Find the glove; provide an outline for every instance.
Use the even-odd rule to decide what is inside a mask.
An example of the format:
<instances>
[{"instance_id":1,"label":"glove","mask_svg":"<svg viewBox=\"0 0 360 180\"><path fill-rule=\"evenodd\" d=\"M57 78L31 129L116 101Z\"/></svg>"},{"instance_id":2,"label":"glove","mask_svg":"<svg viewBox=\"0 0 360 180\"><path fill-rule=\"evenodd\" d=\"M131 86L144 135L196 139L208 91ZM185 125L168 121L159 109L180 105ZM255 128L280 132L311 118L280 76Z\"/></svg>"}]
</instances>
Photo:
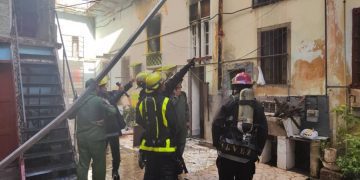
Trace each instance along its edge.
<instances>
[{"instance_id":1,"label":"glove","mask_svg":"<svg viewBox=\"0 0 360 180\"><path fill-rule=\"evenodd\" d=\"M143 169L145 166L146 162L143 152L139 151L138 158L138 164L141 169Z\"/></svg>"},{"instance_id":2,"label":"glove","mask_svg":"<svg viewBox=\"0 0 360 180\"><path fill-rule=\"evenodd\" d=\"M190 60L189 63L190 67L194 67L195 65L195 58L194 58Z\"/></svg>"}]
</instances>

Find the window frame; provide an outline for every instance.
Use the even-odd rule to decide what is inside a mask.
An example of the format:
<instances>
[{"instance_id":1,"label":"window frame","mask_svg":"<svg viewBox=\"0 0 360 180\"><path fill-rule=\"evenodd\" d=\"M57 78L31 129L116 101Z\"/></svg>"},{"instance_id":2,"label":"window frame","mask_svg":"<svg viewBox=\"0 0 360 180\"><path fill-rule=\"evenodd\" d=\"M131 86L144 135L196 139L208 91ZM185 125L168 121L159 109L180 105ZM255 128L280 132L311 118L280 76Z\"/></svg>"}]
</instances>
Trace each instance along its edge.
<instances>
[{"instance_id":1,"label":"window frame","mask_svg":"<svg viewBox=\"0 0 360 180\"><path fill-rule=\"evenodd\" d=\"M192 57L198 58L205 57L211 57L212 55L211 31L210 12L211 0L205 0L203 1L197 1L194 3L189 5L189 17L191 14L191 7L193 7L195 3L196 4L197 10L197 16L196 14L197 19L193 19L189 18L190 24L189 28L190 30L190 51L189 55ZM208 9L209 11L205 17L200 17L203 15L201 11L203 9ZM208 4L204 3L204 6L207 5L207 8L203 8L203 7L201 3L203 2L207 2ZM206 22L208 25L207 33L206 31ZM208 35L208 42L206 42L206 35Z\"/></svg>"},{"instance_id":2,"label":"window frame","mask_svg":"<svg viewBox=\"0 0 360 180\"><path fill-rule=\"evenodd\" d=\"M157 53L161 52L161 37L160 39L161 31L162 19L161 14L156 14L152 20L151 20L146 28L147 46L147 53L149 54L153 53ZM157 34L152 34L150 37L149 34L150 34L149 27L151 26L151 22L154 22L158 20L159 22L158 21L159 28L159 33ZM152 51L150 47L150 43L153 41L158 41L158 51Z\"/></svg>"},{"instance_id":3,"label":"window frame","mask_svg":"<svg viewBox=\"0 0 360 180\"><path fill-rule=\"evenodd\" d=\"M67 35L62 35L64 40L64 47L65 45L66 55L70 58L78 58L76 59L84 58L84 53L85 45L84 38L83 36ZM77 45L77 56L74 56L76 53L74 53L74 46L73 48L74 43L73 41L76 37L78 40Z\"/></svg>"},{"instance_id":4,"label":"window frame","mask_svg":"<svg viewBox=\"0 0 360 180\"><path fill-rule=\"evenodd\" d=\"M352 75L352 79L351 88L360 89L360 51L359 53L360 45L360 8L354 8L352 11L352 16L353 20L352 29ZM357 40L355 39L358 38Z\"/></svg>"},{"instance_id":5,"label":"window frame","mask_svg":"<svg viewBox=\"0 0 360 180\"><path fill-rule=\"evenodd\" d=\"M257 38L258 40L258 58L257 62L260 67L261 67L263 72L266 85L279 86L286 86L288 85L291 78L291 23L282 23L284 24L279 24L271 26L260 28L258 28ZM264 69L261 66L262 58L274 56L278 55L276 54L275 54L267 56L262 56L261 49L262 46L261 41L261 33L263 32L275 30L280 29L282 28L286 28L286 35L287 33L286 40L287 45L286 50L286 54L277 54L280 55L284 55L286 58L286 78L285 83L275 83L266 81ZM281 81L281 79L277 80L280 81Z\"/></svg>"}]
</instances>

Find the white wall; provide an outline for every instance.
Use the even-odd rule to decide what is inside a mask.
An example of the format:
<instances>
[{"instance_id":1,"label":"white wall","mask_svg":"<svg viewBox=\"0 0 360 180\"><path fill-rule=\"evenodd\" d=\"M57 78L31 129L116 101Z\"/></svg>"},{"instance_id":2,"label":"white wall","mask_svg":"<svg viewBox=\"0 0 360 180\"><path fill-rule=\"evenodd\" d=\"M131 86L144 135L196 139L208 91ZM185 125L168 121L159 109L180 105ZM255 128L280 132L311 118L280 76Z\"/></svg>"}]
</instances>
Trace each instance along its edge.
<instances>
[{"instance_id":1,"label":"white wall","mask_svg":"<svg viewBox=\"0 0 360 180\"><path fill-rule=\"evenodd\" d=\"M84 59L95 59L96 57L95 29L94 28L95 23L93 18L91 17L84 16L71 14L62 12L58 12L58 14L61 30L63 35L67 35L84 37ZM59 57L62 58L62 49L60 49L59 52ZM61 42L59 35L59 30L58 33L58 38L57 40L60 44Z\"/></svg>"}]
</instances>

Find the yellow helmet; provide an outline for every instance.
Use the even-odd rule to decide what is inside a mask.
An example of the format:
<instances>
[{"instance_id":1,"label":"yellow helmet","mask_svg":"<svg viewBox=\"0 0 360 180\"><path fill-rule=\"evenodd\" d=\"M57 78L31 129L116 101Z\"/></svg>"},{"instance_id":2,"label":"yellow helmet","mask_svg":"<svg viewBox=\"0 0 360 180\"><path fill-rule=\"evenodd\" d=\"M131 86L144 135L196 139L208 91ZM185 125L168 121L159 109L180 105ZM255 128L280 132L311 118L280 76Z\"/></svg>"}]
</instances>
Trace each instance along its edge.
<instances>
[{"instance_id":1,"label":"yellow helmet","mask_svg":"<svg viewBox=\"0 0 360 180\"><path fill-rule=\"evenodd\" d=\"M136 75L136 82L138 87L146 88L145 87L145 81L147 77L150 73L145 71L143 71L139 73Z\"/></svg>"},{"instance_id":2,"label":"yellow helmet","mask_svg":"<svg viewBox=\"0 0 360 180\"><path fill-rule=\"evenodd\" d=\"M145 82L146 86L146 92L149 93L153 92L153 91L158 89L160 87L161 83L165 81L166 77L167 76L163 73L158 72L154 72L150 74L147 77Z\"/></svg>"},{"instance_id":3,"label":"yellow helmet","mask_svg":"<svg viewBox=\"0 0 360 180\"><path fill-rule=\"evenodd\" d=\"M107 84L109 80L108 76L106 76L97 84L100 86L106 85Z\"/></svg>"}]
</instances>

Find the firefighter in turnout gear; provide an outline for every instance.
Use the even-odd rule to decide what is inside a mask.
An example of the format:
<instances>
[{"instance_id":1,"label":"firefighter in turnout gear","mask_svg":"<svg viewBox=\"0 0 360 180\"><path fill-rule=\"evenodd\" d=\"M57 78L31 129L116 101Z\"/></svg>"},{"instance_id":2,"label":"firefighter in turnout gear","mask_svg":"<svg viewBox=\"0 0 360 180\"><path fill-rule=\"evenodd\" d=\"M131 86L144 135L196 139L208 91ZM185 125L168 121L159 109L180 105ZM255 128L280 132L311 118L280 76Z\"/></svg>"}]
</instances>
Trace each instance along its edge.
<instances>
[{"instance_id":1,"label":"firefighter in turnout gear","mask_svg":"<svg viewBox=\"0 0 360 180\"><path fill-rule=\"evenodd\" d=\"M161 87L157 91L157 92L166 97L170 97L178 84L182 82L185 75L190 69L192 67L195 65L195 59L192 59L174 75L168 79L166 78L164 73L159 73L163 82ZM136 76L136 81L138 88L142 88L140 91L138 101L135 109L139 109L140 104L142 101L146 96L146 83L145 81L148 76L154 73L150 73L148 72L144 71L139 73ZM144 155L140 150L139 155L139 164L140 168L143 168L145 164L144 162L145 160ZM139 111L137 111L136 114L136 121L142 121L138 119L141 119ZM187 173L184 161L182 160L181 166L183 170ZM179 169L179 174L181 173ZM167 79L166 81L164 80Z\"/></svg>"},{"instance_id":2,"label":"firefighter in turnout gear","mask_svg":"<svg viewBox=\"0 0 360 180\"><path fill-rule=\"evenodd\" d=\"M252 83L251 78L246 72L239 72L232 80L232 94L221 107L214 119L212 129L213 145L218 149L218 156L216 163L220 180L227 180L231 179L242 180L251 180L255 172L255 163L261 153L266 141L268 131L267 128L267 123L263 108L259 102L255 100L253 91L252 90Z\"/></svg>"},{"instance_id":3,"label":"firefighter in turnout gear","mask_svg":"<svg viewBox=\"0 0 360 180\"><path fill-rule=\"evenodd\" d=\"M119 111L117 105L117 103L122 96L126 94L126 93L132 86L133 81L128 82L124 87L124 89L120 90L122 89L111 91L107 91L108 78L106 75L99 83L99 90L98 95L108 102L112 105L113 105L116 110L116 114L113 116L108 117L105 122L106 133L107 139L107 143L105 144L110 144L110 146L112 157L112 176L113 180L119 180L120 178L119 172L118 172L120 164L121 159L120 154L120 149L119 136L121 136L121 130L125 128L126 124L123 117Z\"/></svg>"},{"instance_id":4,"label":"firefighter in turnout gear","mask_svg":"<svg viewBox=\"0 0 360 180\"><path fill-rule=\"evenodd\" d=\"M168 97L163 96L161 92L164 80L164 77L158 72L154 72L147 76L146 81L146 90L145 88L146 95L140 103L137 112L141 116L137 119L137 123L142 126L145 130L141 140L140 148L139 148L146 160L145 165L145 169L144 180L177 180L177 153L176 149L177 145L176 138L177 140L177 122L174 108Z\"/></svg>"}]
</instances>

